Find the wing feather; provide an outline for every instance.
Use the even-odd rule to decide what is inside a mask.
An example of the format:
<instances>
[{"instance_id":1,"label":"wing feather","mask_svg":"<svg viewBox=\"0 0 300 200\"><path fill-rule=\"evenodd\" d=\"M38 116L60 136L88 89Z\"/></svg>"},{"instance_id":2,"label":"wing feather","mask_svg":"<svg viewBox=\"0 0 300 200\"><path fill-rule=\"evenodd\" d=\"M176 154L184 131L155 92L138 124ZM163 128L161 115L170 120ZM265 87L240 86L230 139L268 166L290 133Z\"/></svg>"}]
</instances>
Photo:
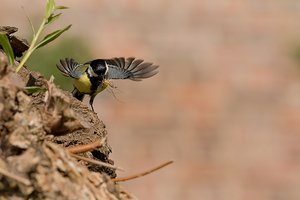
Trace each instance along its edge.
<instances>
[{"instance_id":1,"label":"wing feather","mask_svg":"<svg viewBox=\"0 0 300 200\"><path fill-rule=\"evenodd\" d=\"M84 73L87 68L87 66L77 63L74 59L64 58L66 59L61 59L59 64L56 65L59 70L60 70L63 75L69 77L77 79L79 79L82 74Z\"/></svg>"},{"instance_id":2,"label":"wing feather","mask_svg":"<svg viewBox=\"0 0 300 200\"><path fill-rule=\"evenodd\" d=\"M124 68L126 71L128 69L134 60L136 58L130 57L126 59L126 62Z\"/></svg>"},{"instance_id":3,"label":"wing feather","mask_svg":"<svg viewBox=\"0 0 300 200\"><path fill-rule=\"evenodd\" d=\"M147 62L143 62L145 61L141 59L137 59L130 57L125 60L126 59L121 57L119 58L114 58L105 60L107 64L109 69L108 68L107 78L110 79L128 79L136 81L139 81L143 79L151 77L158 73L156 69L160 66Z\"/></svg>"}]
</instances>

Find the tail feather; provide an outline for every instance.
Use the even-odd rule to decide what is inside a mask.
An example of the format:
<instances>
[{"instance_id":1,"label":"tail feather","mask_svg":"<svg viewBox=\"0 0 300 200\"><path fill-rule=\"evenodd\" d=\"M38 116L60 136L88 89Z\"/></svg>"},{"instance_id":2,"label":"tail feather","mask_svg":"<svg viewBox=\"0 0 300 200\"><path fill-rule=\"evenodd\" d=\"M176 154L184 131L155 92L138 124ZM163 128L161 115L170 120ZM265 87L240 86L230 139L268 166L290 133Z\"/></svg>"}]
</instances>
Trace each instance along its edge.
<instances>
[{"instance_id":1,"label":"tail feather","mask_svg":"<svg viewBox=\"0 0 300 200\"><path fill-rule=\"evenodd\" d=\"M83 101L84 95L83 93L79 92L80 91L76 88L74 88L72 92L73 97L74 97L80 101Z\"/></svg>"}]
</instances>

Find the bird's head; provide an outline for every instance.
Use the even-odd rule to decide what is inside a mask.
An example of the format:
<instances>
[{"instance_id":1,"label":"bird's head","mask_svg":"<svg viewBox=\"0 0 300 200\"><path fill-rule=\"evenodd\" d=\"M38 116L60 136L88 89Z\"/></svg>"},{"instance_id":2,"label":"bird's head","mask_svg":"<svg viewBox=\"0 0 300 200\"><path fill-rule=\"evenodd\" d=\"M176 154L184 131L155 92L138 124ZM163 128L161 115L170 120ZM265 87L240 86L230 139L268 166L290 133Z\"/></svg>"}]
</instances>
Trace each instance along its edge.
<instances>
[{"instance_id":1,"label":"bird's head","mask_svg":"<svg viewBox=\"0 0 300 200\"><path fill-rule=\"evenodd\" d=\"M87 69L90 76L95 77L99 77L103 78L107 73L108 69L106 62L102 59L98 59L91 61L84 64L89 64L89 65L88 69Z\"/></svg>"}]
</instances>

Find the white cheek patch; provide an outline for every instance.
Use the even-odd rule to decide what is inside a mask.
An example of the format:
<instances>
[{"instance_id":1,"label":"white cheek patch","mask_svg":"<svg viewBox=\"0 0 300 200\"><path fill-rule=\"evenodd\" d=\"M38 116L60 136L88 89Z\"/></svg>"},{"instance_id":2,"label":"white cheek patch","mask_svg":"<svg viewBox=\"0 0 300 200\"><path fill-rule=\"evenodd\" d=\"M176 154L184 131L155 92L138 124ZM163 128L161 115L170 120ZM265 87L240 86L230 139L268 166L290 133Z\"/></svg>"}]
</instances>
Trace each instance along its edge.
<instances>
[{"instance_id":1,"label":"white cheek patch","mask_svg":"<svg viewBox=\"0 0 300 200\"><path fill-rule=\"evenodd\" d=\"M105 69L106 67L105 74L103 75L107 75L108 70L108 66L106 61L104 61L105 63Z\"/></svg>"},{"instance_id":2,"label":"white cheek patch","mask_svg":"<svg viewBox=\"0 0 300 200\"><path fill-rule=\"evenodd\" d=\"M93 77L98 77L98 76L93 70L90 65L88 68L88 74L89 74Z\"/></svg>"}]
</instances>

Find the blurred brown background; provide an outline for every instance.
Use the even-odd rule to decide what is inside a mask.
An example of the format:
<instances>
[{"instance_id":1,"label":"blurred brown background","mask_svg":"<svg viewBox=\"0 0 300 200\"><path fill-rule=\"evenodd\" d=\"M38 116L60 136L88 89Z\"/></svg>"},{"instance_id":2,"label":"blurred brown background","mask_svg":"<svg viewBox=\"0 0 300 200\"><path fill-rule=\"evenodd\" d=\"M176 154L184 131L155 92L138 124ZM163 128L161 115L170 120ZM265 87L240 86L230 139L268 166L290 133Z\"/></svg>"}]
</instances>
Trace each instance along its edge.
<instances>
[{"instance_id":1,"label":"blurred brown background","mask_svg":"<svg viewBox=\"0 0 300 200\"><path fill-rule=\"evenodd\" d=\"M115 92L117 99L110 93L106 92L97 96L95 104L96 111L107 127L109 134L109 142L113 149L112 157L118 166L125 168L126 172L120 172L119 177L143 171L168 160L175 160L174 164L157 172L142 178L122 183L125 188L143 200L187 199L224 200L261 200L300 199L300 69L298 63L300 36L300 0L204 0L200 1L194 0L179 1L163 0L142 1L130 0L116 1L100 0L75 1L68 0L56 2L71 8L63 11L62 17L50 27L50 31L72 23L72 28L52 44L43 48L53 48L69 38L73 38L72 46L62 45L61 54L47 53L38 57L39 66L50 63L53 69L58 59L71 52L80 62L95 58L108 58L118 56L135 56L160 65L160 74L143 82L115 81L118 88ZM19 27L19 35L30 39L30 26L26 19L26 12L37 26L43 14L44 1L20 0L2 0L0 10L0 24ZM48 62L49 57L54 59Z\"/></svg>"}]
</instances>

